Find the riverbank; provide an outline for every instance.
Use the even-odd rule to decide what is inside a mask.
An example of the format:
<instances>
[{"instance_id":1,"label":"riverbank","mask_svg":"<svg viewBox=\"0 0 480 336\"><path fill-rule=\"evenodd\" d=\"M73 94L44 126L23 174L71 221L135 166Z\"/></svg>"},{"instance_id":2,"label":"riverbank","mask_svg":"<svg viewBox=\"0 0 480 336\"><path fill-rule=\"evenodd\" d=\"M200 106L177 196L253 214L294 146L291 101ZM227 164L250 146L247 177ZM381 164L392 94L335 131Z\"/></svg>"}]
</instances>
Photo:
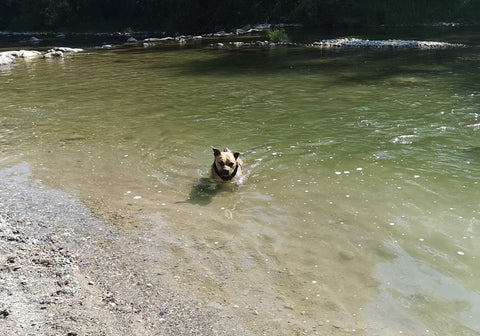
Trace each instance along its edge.
<instances>
[{"instance_id":1,"label":"riverbank","mask_svg":"<svg viewBox=\"0 0 480 336\"><path fill-rule=\"evenodd\" d=\"M0 171L0 305L0 330L9 335L103 335L107 336L128 335L226 335L230 334L247 335L252 333L236 319L233 313L226 308L193 299L176 283L174 270L178 262L169 250L176 243L165 236L161 246L154 246L163 251L164 259L151 264L142 254L143 248L152 244L140 234L134 237L127 237L116 228L95 217L74 197L57 190L47 189L41 182L30 179L30 167L26 162Z\"/></svg>"},{"instance_id":2,"label":"riverbank","mask_svg":"<svg viewBox=\"0 0 480 336\"><path fill-rule=\"evenodd\" d=\"M84 51L135 47L150 48L154 47L177 48L193 47L198 48L254 48L289 47L335 49L368 48L428 49L441 49L465 47L469 44L462 41L446 41L396 38L392 37L386 39L353 37L347 33L339 33L334 38L318 39L311 42L297 42L293 39L288 41L269 41L267 32L272 27L269 23L260 25L248 25L228 32L224 31L200 35L181 35L157 37L148 33L99 33L90 35L75 33L59 33L32 32L28 33L0 32L0 37L17 39L19 41L2 42L6 45L21 46L20 50L9 50L0 52L0 65L10 65L15 63L15 59L50 58L61 58L67 55ZM438 26L450 29L458 28L459 24L444 23ZM60 43L70 43L73 47L51 47L51 45ZM303 27L300 25L283 25L284 28L297 30Z\"/></svg>"}]
</instances>

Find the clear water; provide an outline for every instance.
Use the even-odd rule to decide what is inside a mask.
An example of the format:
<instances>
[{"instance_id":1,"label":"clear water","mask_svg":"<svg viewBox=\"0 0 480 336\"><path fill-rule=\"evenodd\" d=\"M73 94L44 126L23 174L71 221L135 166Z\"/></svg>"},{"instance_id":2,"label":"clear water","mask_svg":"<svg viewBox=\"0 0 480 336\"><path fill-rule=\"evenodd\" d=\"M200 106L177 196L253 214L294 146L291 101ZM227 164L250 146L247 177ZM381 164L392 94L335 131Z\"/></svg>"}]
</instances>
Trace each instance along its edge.
<instances>
[{"instance_id":1,"label":"clear water","mask_svg":"<svg viewBox=\"0 0 480 336\"><path fill-rule=\"evenodd\" d=\"M164 249L170 248L178 259L178 281L195 296L216 304L229 307L262 334L379 335L478 335L480 331L480 249L477 242L480 237L480 85L478 79L480 57L476 48L436 51L378 50L330 51L294 48L255 50L180 49L176 50L132 48L82 53L63 60L36 60L0 70L0 165L5 167L28 161L37 179L76 195L96 213L124 230L127 235L147 234L153 247L148 258L161 260ZM212 191L201 184L213 159L210 145L241 151L249 179L236 191L229 185ZM161 243L165 226L179 238L174 247Z\"/></svg>"}]
</instances>

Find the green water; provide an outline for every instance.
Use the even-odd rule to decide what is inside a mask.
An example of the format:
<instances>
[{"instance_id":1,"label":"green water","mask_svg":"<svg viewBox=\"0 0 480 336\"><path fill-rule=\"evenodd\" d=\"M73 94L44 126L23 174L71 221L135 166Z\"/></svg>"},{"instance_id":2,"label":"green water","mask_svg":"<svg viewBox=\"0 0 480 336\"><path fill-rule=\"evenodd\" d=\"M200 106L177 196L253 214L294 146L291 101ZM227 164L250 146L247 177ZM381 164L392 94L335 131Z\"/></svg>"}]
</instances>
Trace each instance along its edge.
<instances>
[{"instance_id":1,"label":"green water","mask_svg":"<svg viewBox=\"0 0 480 336\"><path fill-rule=\"evenodd\" d=\"M0 166L5 167L27 161L36 179L76 195L100 216L123 229L126 235L147 234L152 245L145 260L161 260L164 249L171 249L179 261L177 276L181 285L202 300L231 308L249 325L266 335L478 335L480 331L480 247L476 243L480 237L480 85L478 79L480 57L476 48L433 51L381 50L329 51L295 48L247 50L186 49L178 50L132 48L109 51L84 52L62 60L19 62L15 67L0 69ZM213 160L210 145L242 152L248 178L237 192L227 185L217 190L202 189L201 182ZM176 245L168 247L161 238L167 229L178 237Z\"/></svg>"}]
</instances>

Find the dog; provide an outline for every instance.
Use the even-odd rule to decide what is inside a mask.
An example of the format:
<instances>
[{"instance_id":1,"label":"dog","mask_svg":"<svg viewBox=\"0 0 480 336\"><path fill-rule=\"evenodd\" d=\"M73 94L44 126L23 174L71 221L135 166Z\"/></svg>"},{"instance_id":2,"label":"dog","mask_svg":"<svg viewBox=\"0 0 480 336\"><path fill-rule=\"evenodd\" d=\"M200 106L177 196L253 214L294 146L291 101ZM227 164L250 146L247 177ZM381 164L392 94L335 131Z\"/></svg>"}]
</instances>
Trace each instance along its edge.
<instances>
[{"instance_id":1,"label":"dog","mask_svg":"<svg viewBox=\"0 0 480 336\"><path fill-rule=\"evenodd\" d=\"M233 182L240 183L243 176L242 165L243 167L243 161L239 158L240 152L233 152L226 148L222 151L216 148L212 147L214 154L214 161L211 167L211 171L210 176L212 180L219 182L226 182L230 181Z\"/></svg>"}]
</instances>

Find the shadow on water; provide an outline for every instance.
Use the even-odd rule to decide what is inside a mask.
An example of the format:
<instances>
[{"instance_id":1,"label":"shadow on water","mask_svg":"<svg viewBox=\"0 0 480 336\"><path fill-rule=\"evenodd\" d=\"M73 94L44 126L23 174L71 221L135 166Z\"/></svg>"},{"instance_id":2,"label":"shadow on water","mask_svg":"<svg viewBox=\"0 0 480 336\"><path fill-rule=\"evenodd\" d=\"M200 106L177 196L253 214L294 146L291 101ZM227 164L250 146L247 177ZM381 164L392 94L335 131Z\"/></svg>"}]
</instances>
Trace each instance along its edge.
<instances>
[{"instance_id":1,"label":"shadow on water","mask_svg":"<svg viewBox=\"0 0 480 336\"><path fill-rule=\"evenodd\" d=\"M203 206L206 206L212 202L217 196L219 197L221 196L226 203L230 205L227 206L234 208L237 202L237 191L239 190L239 186L234 183L225 183L212 181L211 179L206 177L202 177L197 181L193 184L188 198L184 201L176 202L179 203L186 203Z\"/></svg>"},{"instance_id":2,"label":"shadow on water","mask_svg":"<svg viewBox=\"0 0 480 336\"><path fill-rule=\"evenodd\" d=\"M254 77L281 74L290 74L296 76L321 76L328 79L329 84L349 86L360 82L365 84L388 80L399 77L429 77L440 75L453 69L464 74L470 82L477 83L477 78L472 75L471 69L476 67L478 60L478 47L435 50L397 49L328 50L314 48L278 47L269 49L255 48L237 49L233 48L217 49L198 49L190 51L199 54L184 61L167 64L149 64L144 65L152 70L157 67L168 68L177 75L196 76L229 77Z\"/></svg>"},{"instance_id":3,"label":"shadow on water","mask_svg":"<svg viewBox=\"0 0 480 336\"><path fill-rule=\"evenodd\" d=\"M189 203L199 205L207 205L212 202L213 197L219 192L218 184L214 182L211 179L203 177L205 178L200 178L197 182L193 184L188 199L181 203Z\"/></svg>"}]
</instances>

